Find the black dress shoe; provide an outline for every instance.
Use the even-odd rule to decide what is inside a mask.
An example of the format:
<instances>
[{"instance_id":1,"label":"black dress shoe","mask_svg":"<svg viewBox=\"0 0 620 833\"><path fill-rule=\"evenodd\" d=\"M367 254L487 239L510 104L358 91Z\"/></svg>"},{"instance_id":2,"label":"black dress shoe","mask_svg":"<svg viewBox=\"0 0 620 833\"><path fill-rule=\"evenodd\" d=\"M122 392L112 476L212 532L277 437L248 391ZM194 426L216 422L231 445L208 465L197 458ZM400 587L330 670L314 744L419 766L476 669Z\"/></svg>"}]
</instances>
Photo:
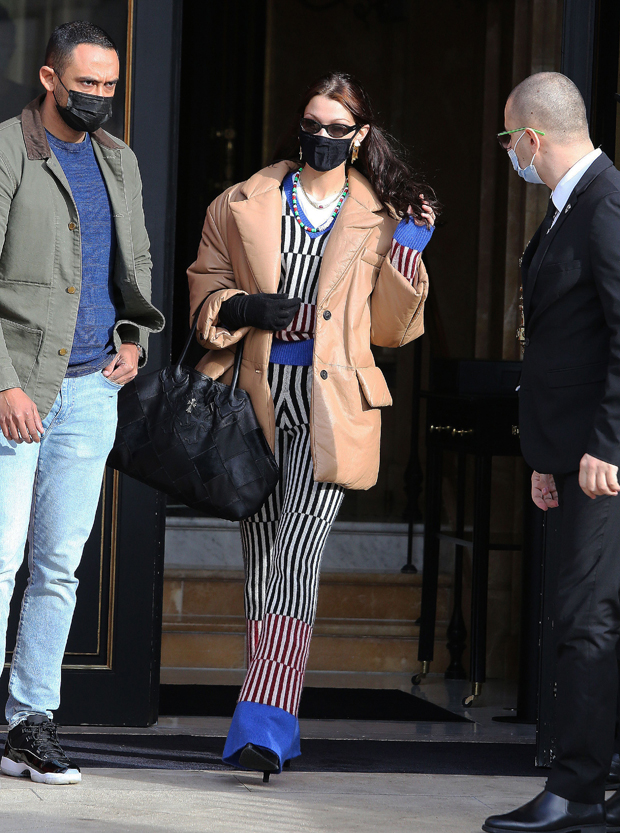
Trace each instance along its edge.
<instances>
[{"instance_id":1,"label":"black dress shoe","mask_svg":"<svg viewBox=\"0 0 620 833\"><path fill-rule=\"evenodd\" d=\"M605 804L607 823L607 833L620 833L620 791L617 791Z\"/></svg>"},{"instance_id":2,"label":"black dress shoe","mask_svg":"<svg viewBox=\"0 0 620 833\"><path fill-rule=\"evenodd\" d=\"M263 772L263 782L268 783L271 772L279 772L281 768L279 758L277 754L268 748L248 743L242 750L239 757L239 763L243 768L255 771Z\"/></svg>"},{"instance_id":3,"label":"black dress shoe","mask_svg":"<svg viewBox=\"0 0 620 833\"><path fill-rule=\"evenodd\" d=\"M620 789L620 754L614 752L609 774L606 781L605 790L616 790Z\"/></svg>"},{"instance_id":4,"label":"black dress shoe","mask_svg":"<svg viewBox=\"0 0 620 833\"><path fill-rule=\"evenodd\" d=\"M481 828L488 833L606 833L605 814L605 806L601 804L592 805L572 802L544 790L535 799L510 813L489 817Z\"/></svg>"}]
</instances>

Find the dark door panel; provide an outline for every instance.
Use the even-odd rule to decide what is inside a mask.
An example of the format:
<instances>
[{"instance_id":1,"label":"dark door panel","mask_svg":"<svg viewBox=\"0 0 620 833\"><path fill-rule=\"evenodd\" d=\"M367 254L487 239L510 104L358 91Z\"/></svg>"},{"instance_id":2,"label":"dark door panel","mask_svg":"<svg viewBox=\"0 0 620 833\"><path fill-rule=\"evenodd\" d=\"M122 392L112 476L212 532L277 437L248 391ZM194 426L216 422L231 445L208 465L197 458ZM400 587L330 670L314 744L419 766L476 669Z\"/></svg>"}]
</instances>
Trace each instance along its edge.
<instances>
[{"instance_id":1,"label":"dark door panel","mask_svg":"<svg viewBox=\"0 0 620 833\"><path fill-rule=\"evenodd\" d=\"M99 510L78 571L78 600L63 665L62 703L55 717L64 725L88 724L146 726L157 720L160 652L165 505L160 494L109 469L105 473ZM103 27L117 44L121 57L121 84L114 103L115 116L109 127L111 133L124 138L137 154L143 181L146 222L151 240L153 301L169 319L174 249L176 179L178 75L182 0L50 0L45 4L26 1L12 18L0 5L0 35L7 35L1 43L25 41L29 45L20 66L20 83L3 84L2 67L0 63L0 115L4 106L15 116L37 91L37 74L52 27L71 20L87 19ZM7 637L7 663L15 644L20 608L28 574L26 557L17 577ZM150 340L148 373L170 361L168 330ZM6 699L9 676L6 669L0 680L0 709Z\"/></svg>"}]
</instances>

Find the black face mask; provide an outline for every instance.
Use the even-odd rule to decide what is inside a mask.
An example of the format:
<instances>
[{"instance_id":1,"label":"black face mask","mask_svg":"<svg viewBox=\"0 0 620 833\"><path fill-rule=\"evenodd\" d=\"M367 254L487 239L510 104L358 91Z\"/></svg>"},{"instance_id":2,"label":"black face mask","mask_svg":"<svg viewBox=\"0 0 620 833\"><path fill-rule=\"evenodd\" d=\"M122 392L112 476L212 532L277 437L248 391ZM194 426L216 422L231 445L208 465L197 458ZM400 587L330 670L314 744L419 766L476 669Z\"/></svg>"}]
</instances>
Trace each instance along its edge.
<instances>
[{"instance_id":1,"label":"black face mask","mask_svg":"<svg viewBox=\"0 0 620 833\"><path fill-rule=\"evenodd\" d=\"M57 76L61 84L69 94L66 106L61 106L55 96L57 109L61 117L70 128L79 132L93 133L112 117L112 97L97 96L67 89L59 76Z\"/></svg>"},{"instance_id":2,"label":"black face mask","mask_svg":"<svg viewBox=\"0 0 620 833\"><path fill-rule=\"evenodd\" d=\"M353 139L335 139L308 133L300 129L298 134L301 146L303 161L316 171L323 172L335 169L347 160Z\"/></svg>"}]
</instances>

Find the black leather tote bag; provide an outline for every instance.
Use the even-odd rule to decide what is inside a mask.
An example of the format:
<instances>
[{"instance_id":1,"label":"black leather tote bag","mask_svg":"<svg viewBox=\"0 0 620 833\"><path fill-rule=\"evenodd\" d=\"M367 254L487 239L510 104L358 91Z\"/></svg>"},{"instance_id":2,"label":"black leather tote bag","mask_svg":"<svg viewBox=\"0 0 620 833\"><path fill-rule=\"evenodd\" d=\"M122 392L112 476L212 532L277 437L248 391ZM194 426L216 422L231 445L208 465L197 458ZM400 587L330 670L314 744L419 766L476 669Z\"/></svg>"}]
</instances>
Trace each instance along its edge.
<instances>
[{"instance_id":1,"label":"black leather tote bag","mask_svg":"<svg viewBox=\"0 0 620 833\"><path fill-rule=\"evenodd\" d=\"M177 364L149 374L140 375L125 385L119 393L117 435L107 463L118 470L163 492L205 515L236 521L247 518L257 512L275 488L279 478L279 468L256 417L248 394L237 387L243 349L243 340L237 344L232 383L229 387L182 364L196 332L198 312L190 334Z\"/></svg>"}]
</instances>

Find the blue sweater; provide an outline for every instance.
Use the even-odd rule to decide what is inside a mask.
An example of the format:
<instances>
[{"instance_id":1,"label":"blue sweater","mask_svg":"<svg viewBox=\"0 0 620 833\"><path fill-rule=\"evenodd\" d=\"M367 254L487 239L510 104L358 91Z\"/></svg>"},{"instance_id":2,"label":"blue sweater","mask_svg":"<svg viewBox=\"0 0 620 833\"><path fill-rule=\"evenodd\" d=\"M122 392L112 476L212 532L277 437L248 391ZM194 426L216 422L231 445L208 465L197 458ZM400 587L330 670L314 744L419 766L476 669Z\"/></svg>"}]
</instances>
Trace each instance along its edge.
<instances>
[{"instance_id":1,"label":"blue sweater","mask_svg":"<svg viewBox=\"0 0 620 833\"><path fill-rule=\"evenodd\" d=\"M95 156L89 134L82 143L66 143L47 133L49 143L68 180L78 212L82 259L82 276L77 320L67 376L80 376L95 372L109 363L113 346L112 335L116 319L116 313L112 283L112 272L116 248L116 239L111 206L106 186ZM79 284L77 275L75 285Z\"/></svg>"}]
</instances>

